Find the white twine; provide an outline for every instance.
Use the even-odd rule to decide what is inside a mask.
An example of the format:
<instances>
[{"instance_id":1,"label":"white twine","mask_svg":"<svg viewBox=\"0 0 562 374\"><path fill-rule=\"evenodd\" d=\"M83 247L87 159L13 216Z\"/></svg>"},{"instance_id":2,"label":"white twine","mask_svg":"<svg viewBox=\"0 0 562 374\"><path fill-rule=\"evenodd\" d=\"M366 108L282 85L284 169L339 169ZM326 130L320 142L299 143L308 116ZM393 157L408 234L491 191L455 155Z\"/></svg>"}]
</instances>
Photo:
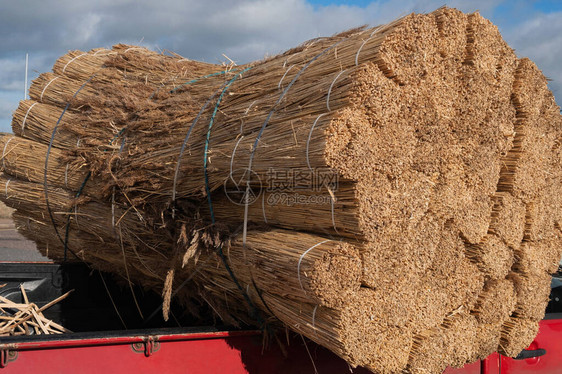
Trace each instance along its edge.
<instances>
[{"instance_id":1,"label":"white twine","mask_svg":"<svg viewBox=\"0 0 562 374\"><path fill-rule=\"evenodd\" d=\"M249 183L246 187L245 196L244 194L245 200L244 216L243 227L243 246L244 250L246 248L247 232L248 221L249 201L249 194L250 188Z\"/></svg>"},{"instance_id":2,"label":"white twine","mask_svg":"<svg viewBox=\"0 0 562 374\"><path fill-rule=\"evenodd\" d=\"M387 25L380 25L374 29L370 35L370 38L374 36L374 34L383 28L383 26L386 26L391 25L389 24Z\"/></svg>"},{"instance_id":3,"label":"white twine","mask_svg":"<svg viewBox=\"0 0 562 374\"><path fill-rule=\"evenodd\" d=\"M94 55L94 56L103 51L110 51L111 53L111 50L104 48L103 48L99 50L92 54Z\"/></svg>"},{"instance_id":4,"label":"white twine","mask_svg":"<svg viewBox=\"0 0 562 374\"><path fill-rule=\"evenodd\" d=\"M312 47L319 42L324 40L327 38L325 37L319 37L312 40L311 40L309 44L305 45L303 51L305 51L310 48ZM289 57L292 57L296 54L294 54Z\"/></svg>"},{"instance_id":5,"label":"white twine","mask_svg":"<svg viewBox=\"0 0 562 374\"><path fill-rule=\"evenodd\" d=\"M380 30L382 26L379 26L375 28L370 35L369 38L366 39L359 48L356 54L355 59L355 65L358 66L359 56L360 52L364 46L374 35L374 34Z\"/></svg>"},{"instance_id":6,"label":"white twine","mask_svg":"<svg viewBox=\"0 0 562 374\"><path fill-rule=\"evenodd\" d=\"M327 95L326 104L328 112L332 111L331 110L330 107L329 102L331 91L335 83L340 76L342 74L347 70L345 69L344 69L337 75L331 84Z\"/></svg>"},{"instance_id":7,"label":"white twine","mask_svg":"<svg viewBox=\"0 0 562 374\"><path fill-rule=\"evenodd\" d=\"M10 178L9 178L6 183L5 186L5 197L8 198L8 186L11 180Z\"/></svg>"},{"instance_id":8,"label":"white twine","mask_svg":"<svg viewBox=\"0 0 562 374\"><path fill-rule=\"evenodd\" d=\"M65 174L64 178L65 182L65 186L68 187L68 172L69 164L66 164L65 170Z\"/></svg>"},{"instance_id":9,"label":"white twine","mask_svg":"<svg viewBox=\"0 0 562 374\"><path fill-rule=\"evenodd\" d=\"M77 140L76 147L79 147L80 146L80 142L81 140L79 137Z\"/></svg>"},{"instance_id":10,"label":"white twine","mask_svg":"<svg viewBox=\"0 0 562 374\"><path fill-rule=\"evenodd\" d=\"M318 116L312 126L307 140L306 149L306 160L309 170L313 171L313 170L310 164L309 157L309 147L312 134L315 127L320 117L321 117L327 113L323 113ZM327 188L331 198L330 200L331 204L331 218L333 226L335 232L339 234L337 228L336 229L334 204L335 200L333 193L329 188L328 186L325 187Z\"/></svg>"},{"instance_id":11,"label":"white twine","mask_svg":"<svg viewBox=\"0 0 562 374\"><path fill-rule=\"evenodd\" d=\"M333 240L329 239L327 239L327 240L320 242L314 245L308 249L300 256L297 267L297 272L299 284L302 290L306 293L302 284L300 272L300 269L303 258L313 249L319 246L320 245Z\"/></svg>"},{"instance_id":12,"label":"white twine","mask_svg":"<svg viewBox=\"0 0 562 374\"><path fill-rule=\"evenodd\" d=\"M317 335L317 333L315 325L315 317L318 306L319 305L315 305L315 306L312 313L312 328L313 328L316 335Z\"/></svg>"},{"instance_id":13,"label":"white twine","mask_svg":"<svg viewBox=\"0 0 562 374\"><path fill-rule=\"evenodd\" d=\"M322 113L317 117L312 126L309 133L306 145L306 160L308 168L312 171L312 168L310 164L309 157L309 147L312 134L315 127L319 119L327 113Z\"/></svg>"},{"instance_id":14,"label":"white twine","mask_svg":"<svg viewBox=\"0 0 562 374\"><path fill-rule=\"evenodd\" d=\"M359 48L356 54L355 59L355 65L358 66L358 61L360 52L364 46L371 38L370 36L369 38L364 41L363 42Z\"/></svg>"},{"instance_id":15,"label":"white twine","mask_svg":"<svg viewBox=\"0 0 562 374\"><path fill-rule=\"evenodd\" d=\"M31 110L37 103L38 102L34 102L27 110L25 115L21 126L22 132L22 134L25 128L25 124L28 116Z\"/></svg>"},{"instance_id":16,"label":"white twine","mask_svg":"<svg viewBox=\"0 0 562 374\"><path fill-rule=\"evenodd\" d=\"M292 65L286 70L284 74L280 80L278 84L278 88L281 88L281 84L284 79L288 73L295 65L294 64Z\"/></svg>"},{"instance_id":17,"label":"white twine","mask_svg":"<svg viewBox=\"0 0 562 374\"><path fill-rule=\"evenodd\" d=\"M115 227L115 187L113 187L111 203L112 219L112 226Z\"/></svg>"},{"instance_id":18,"label":"white twine","mask_svg":"<svg viewBox=\"0 0 562 374\"><path fill-rule=\"evenodd\" d=\"M288 62L296 55L298 54L293 54L291 55L286 59L285 60L283 64L283 68L286 68Z\"/></svg>"},{"instance_id":19,"label":"white twine","mask_svg":"<svg viewBox=\"0 0 562 374\"><path fill-rule=\"evenodd\" d=\"M59 78L58 76L54 78L50 81L48 83L44 88L42 91L42 92L40 96L40 100L42 103L43 99L43 96L45 91L50 84L54 81Z\"/></svg>"},{"instance_id":20,"label":"white twine","mask_svg":"<svg viewBox=\"0 0 562 374\"><path fill-rule=\"evenodd\" d=\"M121 154L124 148L126 140L126 138L124 135L123 137L119 151L119 154Z\"/></svg>"},{"instance_id":21,"label":"white twine","mask_svg":"<svg viewBox=\"0 0 562 374\"><path fill-rule=\"evenodd\" d=\"M262 195L262 212L264 220L264 221L267 225L268 222L267 221L265 207L265 192L263 192Z\"/></svg>"},{"instance_id":22,"label":"white twine","mask_svg":"<svg viewBox=\"0 0 562 374\"><path fill-rule=\"evenodd\" d=\"M256 100L254 100L248 107L245 111L245 113L243 114L247 115L252 106L258 101Z\"/></svg>"},{"instance_id":23,"label":"white twine","mask_svg":"<svg viewBox=\"0 0 562 374\"><path fill-rule=\"evenodd\" d=\"M236 150L240 142L244 137L245 136L241 136L235 145L235 146L232 153L230 163L230 172L229 176L230 178L236 186L237 188L238 186L235 180L234 182L233 175L233 163L235 155Z\"/></svg>"},{"instance_id":24,"label":"white twine","mask_svg":"<svg viewBox=\"0 0 562 374\"><path fill-rule=\"evenodd\" d=\"M122 52L125 53L126 53L130 51L131 50L139 49L140 50L145 48L139 47L131 47Z\"/></svg>"},{"instance_id":25,"label":"white twine","mask_svg":"<svg viewBox=\"0 0 562 374\"><path fill-rule=\"evenodd\" d=\"M5 144L4 149L3 147L2 158L2 164L4 170L5 168L5 158L4 160L6 150L9 143L14 137L13 135Z\"/></svg>"},{"instance_id":26,"label":"white twine","mask_svg":"<svg viewBox=\"0 0 562 374\"><path fill-rule=\"evenodd\" d=\"M78 207L75 203L74 211L75 221L76 225L78 225Z\"/></svg>"},{"instance_id":27,"label":"white twine","mask_svg":"<svg viewBox=\"0 0 562 374\"><path fill-rule=\"evenodd\" d=\"M331 195L331 216L333 227L335 232L339 235L339 233L336 226L335 219L335 214L334 210L335 204L335 198L332 193L329 194ZM327 188L329 191L330 192L332 191L327 187Z\"/></svg>"},{"instance_id":28,"label":"white twine","mask_svg":"<svg viewBox=\"0 0 562 374\"><path fill-rule=\"evenodd\" d=\"M65 73L65 71L68 65L75 60L87 54L88 53L83 53L80 55L76 56L70 60L66 63L62 70L63 73Z\"/></svg>"}]
</instances>

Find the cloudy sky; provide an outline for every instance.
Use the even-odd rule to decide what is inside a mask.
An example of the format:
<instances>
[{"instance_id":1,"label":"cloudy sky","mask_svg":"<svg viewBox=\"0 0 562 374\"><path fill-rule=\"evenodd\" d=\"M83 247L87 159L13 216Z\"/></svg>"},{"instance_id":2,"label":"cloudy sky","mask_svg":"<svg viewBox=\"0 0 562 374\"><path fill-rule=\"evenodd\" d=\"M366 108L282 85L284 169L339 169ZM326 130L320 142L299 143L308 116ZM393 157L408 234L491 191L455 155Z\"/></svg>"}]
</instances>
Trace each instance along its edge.
<instances>
[{"instance_id":1,"label":"cloudy sky","mask_svg":"<svg viewBox=\"0 0 562 374\"><path fill-rule=\"evenodd\" d=\"M0 0L0 131L10 131L11 115L24 95L25 54L29 52L29 75L32 80L40 72L49 71L57 57L73 49L87 50L97 47L108 47L119 42L142 45L157 50L170 50L189 58L213 62L224 61L223 53L237 62L242 63L280 52L311 38L327 35L364 24L377 25L409 13L431 11L445 4L468 12L478 10L498 26L504 37L520 57L529 56L551 80L550 85L560 104L562 97L562 0L404 0L400 1L384 0L373 1L365 0L346 1L330 0L123 0Z\"/></svg>"}]
</instances>

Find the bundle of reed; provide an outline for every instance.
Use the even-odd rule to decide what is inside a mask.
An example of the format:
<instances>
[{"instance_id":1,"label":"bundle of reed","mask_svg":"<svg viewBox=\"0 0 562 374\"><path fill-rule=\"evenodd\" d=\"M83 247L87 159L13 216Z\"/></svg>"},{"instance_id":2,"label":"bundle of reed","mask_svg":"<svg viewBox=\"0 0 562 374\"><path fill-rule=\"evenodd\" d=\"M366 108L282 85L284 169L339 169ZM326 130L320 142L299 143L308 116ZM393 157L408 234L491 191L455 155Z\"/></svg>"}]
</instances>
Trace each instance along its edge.
<instances>
[{"instance_id":1,"label":"bundle of reed","mask_svg":"<svg viewBox=\"0 0 562 374\"><path fill-rule=\"evenodd\" d=\"M491 23L478 15L442 8L430 14L413 14L373 29L362 28L307 42L280 55L242 66L208 64L151 52L143 48L119 45L110 50L73 51L57 60L52 73L44 73L31 85L30 100L22 101L12 121L14 135L1 136L4 193L0 198L14 209L19 230L54 259L74 258L163 293L165 315L170 298L205 300L224 321L254 324L284 324L333 351L355 366L361 365L378 372L438 372L448 365L461 366L498 350L512 356L529 344L548 299L549 275L562 253L562 189L561 116L543 75L529 59L518 59Z\"/></svg>"},{"instance_id":2,"label":"bundle of reed","mask_svg":"<svg viewBox=\"0 0 562 374\"><path fill-rule=\"evenodd\" d=\"M23 303L18 303L0 296L0 336L12 336L38 334L59 334L71 332L71 331L44 316L42 312L64 299L71 293L68 292L61 296L40 307L29 301L27 294L23 286L20 287Z\"/></svg>"},{"instance_id":3,"label":"bundle of reed","mask_svg":"<svg viewBox=\"0 0 562 374\"><path fill-rule=\"evenodd\" d=\"M137 80L155 86L165 88L183 83L190 79L207 74L218 69L217 65L187 59L174 53L169 56L148 50L142 47L120 44L115 46L110 50L104 48L94 49L88 52L72 51L60 57L53 66L53 72L59 76L65 76L79 80L85 80L98 73L102 67L116 66L121 70L128 80Z\"/></svg>"}]
</instances>

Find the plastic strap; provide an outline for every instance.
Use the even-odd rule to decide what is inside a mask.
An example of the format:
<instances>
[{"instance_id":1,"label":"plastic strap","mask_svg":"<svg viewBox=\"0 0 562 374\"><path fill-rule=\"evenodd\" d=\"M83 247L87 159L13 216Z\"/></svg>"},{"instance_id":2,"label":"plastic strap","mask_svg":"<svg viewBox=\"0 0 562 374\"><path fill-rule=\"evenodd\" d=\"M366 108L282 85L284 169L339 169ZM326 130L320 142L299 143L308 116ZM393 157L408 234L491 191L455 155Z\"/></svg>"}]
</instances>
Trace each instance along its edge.
<instances>
[{"instance_id":1,"label":"plastic strap","mask_svg":"<svg viewBox=\"0 0 562 374\"><path fill-rule=\"evenodd\" d=\"M67 62L63 68L62 73L65 73L65 71L68 65L74 61L75 60L87 54L88 53L83 53L83 54L76 56Z\"/></svg>"},{"instance_id":2,"label":"plastic strap","mask_svg":"<svg viewBox=\"0 0 562 374\"><path fill-rule=\"evenodd\" d=\"M296 65L294 64L290 66L285 72L280 80L278 84L278 88L281 88L281 84L283 80L291 69Z\"/></svg>"},{"instance_id":3,"label":"plastic strap","mask_svg":"<svg viewBox=\"0 0 562 374\"><path fill-rule=\"evenodd\" d=\"M331 84L329 88L329 89L326 100L327 111L329 112L331 111L329 102L331 91L335 83L342 73L343 74L346 70L344 69L337 75Z\"/></svg>"},{"instance_id":4,"label":"plastic strap","mask_svg":"<svg viewBox=\"0 0 562 374\"><path fill-rule=\"evenodd\" d=\"M252 101L252 102L245 111L244 113L246 116L249 112L249 111L253 105L258 101L256 100Z\"/></svg>"},{"instance_id":5,"label":"plastic strap","mask_svg":"<svg viewBox=\"0 0 562 374\"><path fill-rule=\"evenodd\" d=\"M184 152L191 133L195 125L201 116L204 111L212 101L217 94L229 83L225 83L210 97L200 110L198 114L192 123L186 135L182 144L176 165L174 176L172 191L172 201L174 202L176 199L177 179L178 179L181 162ZM231 72L238 72L236 71L229 70L225 70L220 72L211 74L186 82L182 86L194 83L203 79L222 74L225 74ZM169 92L172 93L181 87L181 86ZM150 98L152 98L158 90L152 94ZM243 71L249 70L248 68ZM253 102L248 109L252 106ZM174 211L172 213L174 216Z\"/></svg>"},{"instance_id":6,"label":"plastic strap","mask_svg":"<svg viewBox=\"0 0 562 374\"><path fill-rule=\"evenodd\" d=\"M248 170L249 171L248 175L247 190L250 184L251 173L253 161L260 139L272 116L275 112L279 103L280 103L294 83L295 83L302 73L316 60L322 56L326 53L333 49L347 38L344 38L325 49L314 57L304 66L301 69L295 76L286 88L285 88L276 102L273 106L261 127L253 145L250 155ZM247 230L248 221L247 216L248 205L246 202L245 210L245 214L244 218L243 229L244 236L243 245L245 246L246 242L245 238L245 234Z\"/></svg>"},{"instance_id":7,"label":"plastic strap","mask_svg":"<svg viewBox=\"0 0 562 374\"><path fill-rule=\"evenodd\" d=\"M309 161L309 145L313 131L319 118L326 114L327 113L323 113L318 116L312 126L307 140L306 149L306 160L309 170L313 171ZM331 206L331 218L333 226L335 232L339 234L336 225L335 220L335 216L334 207L335 199L333 195L333 192L328 188L330 187L326 186L330 194L331 200L330 198Z\"/></svg>"},{"instance_id":8,"label":"plastic strap","mask_svg":"<svg viewBox=\"0 0 562 374\"><path fill-rule=\"evenodd\" d=\"M37 103L37 101L30 106L26 112L26 113L23 120L21 127L22 131L22 135L23 133L25 128L25 124L29 114L31 110Z\"/></svg>"},{"instance_id":9,"label":"plastic strap","mask_svg":"<svg viewBox=\"0 0 562 374\"><path fill-rule=\"evenodd\" d=\"M301 280L300 269L303 258L313 249L319 246L320 245L333 240L329 239L328 239L314 245L308 249L300 256L297 267L297 272L299 284L302 290L306 293L306 291L305 291Z\"/></svg>"},{"instance_id":10,"label":"plastic strap","mask_svg":"<svg viewBox=\"0 0 562 374\"><path fill-rule=\"evenodd\" d=\"M339 233L336 226L335 217L335 197L334 197L332 192L329 188L328 186L325 187L329 190L331 199L330 198L331 206L331 216L333 227L335 232L339 235Z\"/></svg>"},{"instance_id":11,"label":"plastic strap","mask_svg":"<svg viewBox=\"0 0 562 374\"><path fill-rule=\"evenodd\" d=\"M118 133L114 135L114 137L110 140L109 145L112 145L116 139L120 137L124 132L126 129L126 127L123 127ZM78 147L78 144L77 145Z\"/></svg>"},{"instance_id":12,"label":"plastic strap","mask_svg":"<svg viewBox=\"0 0 562 374\"><path fill-rule=\"evenodd\" d=\"M109 49L103 48L93 53L93 56L95 56L99 53L103 51L108 51L111 53L108 53L108 55L111 54L112 51ZM112 52L116 54L118 52Z\"/></svg>"},{"instance_id":13,"label":"plastic strap","mask_svg":"<svg viewBox=\"0 0 562 374\"><path fill-rule=\"evenodd\" d=\"M219 106L226 91L237 78L250 69L250 66L238 73L225 85L216 102L208 127L204 151L204 163L205 189L209 206L210 214L212 223L215 224L215 219L208 177L207 166L208 158L207 158L210 135ZM252 310L255 319L257 319L259 323L263 322L256 306L249 297L247 292L245 292L231 268L224 254L222 245L219 245L218 249L218 253L221 260L230 277L237 287L243 294L245 300Z\"/></svg>"},{"instance_id":14,"label":"plastic strap","mask_svg":"<svg viewBox=\"0 0 562 374\"><path fill-rule=\"evenodd\" d=\"M327 113L323 113L319 115L314 122L311 128L307 139L306 148L306 160L308 168L312 171L313 170L310 164L309 157L309 148L310 142L312 135L314 129L319 119Z\"/></svg>"},{"instance_id":15,"label":"plastic strap","mask_svg":"<svg viewBox=\"0 0 562 374\"><path fill-rule=\"evenodd\" d=\"M183 141L178 158L174 175L172 190L172 202L176 201L176 193L177 183L181 162L184 152L192 131L194 127L207 107L226 84L225 84L215 92L204 104L190 126Z\"/></svg>"},{"instance_id":16,"label":"plastic strap","mask_svg":"<svg viewBox=\"0 0 562 374\"><path fill-rule=\"evenodd\" d=\"M122 53L126 53L132 50L142 50L146 48L140 47L131 47L129 48L122 52Z\"/></svg>"},{"instance_id":17,"label":"plastic strap","mask_svg":"<svg viewBox=\"0 0 562 374\"><path fill-rule=\"evenodd\" d=\"M249 268L250 270L252 285L261 301L266 308L272 316L275 316L275 313L272 311L263 297L262 293L255 282L251 269L252 268Z\"/></svg>"},{"instance_id":18,"label":"plastic strap","mask_svg":"<svg viewBox=\"0 0 562 374\"><path fill-rule=\"evenodd\" d=\"M265 193L266 192L262 193L262 211L263 217L265 224L268 224L267 218L266 218L265 201Z\"/></svg>"},{"instance_id":19,"label":"plastic strap","mask_svg":"<svg viewBox=\"0 0 562 374\"><path fill-rule=\"evenodd\" d=\"M249 199L250 187L249 180L248 180L244 196L244 210L243 223L244 221L243 228L243 248L247 247L246 246L247 238L247 226L249 211ZM251 171L248 172L251 173Z\"/></svg>"},{"instance_id":20,"label":"plastic strap","mask_svg":"<svg viewBox=\"0 0 562 374\"><path fill-rule=\"evenodd\" d=\"M70 223L70 215L68 216L66 225L64 241L62 238L57 228L51 208L49 203L48 194L47 173L49 156L58 127L64 115L70 106L70 102L67 103L54 128L50 140L45 159L44 180L44 184L45 202L49 215L57 236L64 246L64 261L67 262L67 252L70 251L77 259L83 261L91 270L91 266L81 258L71 249L68 246ZM127 328L115 304L104 279L100 272L99 273L108 295L112 302L114 308L125 328ZM75 196L76 200L81 194L86 184L91 176L91 172L89 171ZM78 89L73 96L73 98L77 96L80 91L95 77L97 73L95 73L81 86ZM79 144L80 139L77 140L77 147Z\"/></svg>"},{"instance_id":21,"label":"plastic strap","mask_svg":"<svg viewBox=\"0 0 562 374\"><path fill-rule=\"evenodd\" d=\"M211 117L208 127L205 144L204 151L204 157L203 164L205 184L205 189L207 196L211 218L212 223L214 224L215 220L211 195L209 184L207 164L208 164L208 157L207 157L210 139L210 135L219 106L225 93L230 86L237 78L250 69L249 67L237 73L231 80L229 80L223 88L218 98L213 111Z\"/></svg>"},{"instance_id":22,"label":"plastic strap","mask_svg":"<svg viewBox=\"0 0 562 374\"><path fill-rule=\"evenodd\" d=\"M11 180L11 178L9 178L6 183L5 186L5 196L7 200L8 198L8 186Z\"/></svg>"},{"instance_id":23,"label":"plastic strap","mask_svg":"<svg viewBox=\"0 0 562 374\"><path fill-rule=\"evenodd\" d=\"M239 186L233 178L233 164L235 153L239 144L244 137L245 136L241 136L236 143L231 156L230 165L230 172L229 177L235 185L237 187Z\"/></svg>"},{"instance_id":24,"label":"plastic strap","mask_svg":"<svg viewBox=\"0 0 562 374\"><path fill-rule=\"evenodd\" d=\"M64 259L66 262L67 256L68 244L68 223L66 228L67 233L66 238L63 240L58 230L51 207L50 207L48 191L48 167L49 157L58 128L59 125L64 115L70 106L70 102L68 102L65 107L55 125L53 129L47 150L45 159L44 174L44 187L45 201L48 213L51 221L55 230L56 235L64 246ZM96 74L94 74L83 84L80 86L73 96L74 99L82 89L94 78ZM84 185L89 178L90 174L89 172L83 184ZM79 257L75 253L71 251L78 259Z\"/></svg>"},{"instance_id":25,"label":"plastic strap","mask_svg":"<svg viewBox=\"0 0 562 374\"><path fill-rule=\"evenodd\" d=\"M370 37L370 38L373 37L376 32L380 31L383 27L392 25L392 24L396 22L395 20L394 22L393 22L389 24L384 25L380 25L374 28L375 29L371 32Z\"/></svg>"},{"instance_id":26,"label":"plastic strap","mask_svg":"<svg viewBox=\"0 0 562 374\"><path fill-rule=\"evenodd\" d=\"M316 313L318 306L319 305L315 305L315 306L312 313L312 327L314 330L316 336L317 334L317 330L315 326L315 319Z\"/></svg>"},{"instance_id":27,"label":"plastic strap","mask_svg":"<svg viewBox=\"0 0 562 374\"><path fill-rule=\"evenodd\" d=\"M78 225L78 206L76 203L74 206L74 218L77 225Z\"/></svg>"},{"instance_id":28,"label":"plastic strap","mask_svg":"<svg viewBox=\"0 0 562 374\"><path fill-rule=\"evenodd\" d=\"M239 71L237 70L224 70L222 71L213 73L197 78L191 80L182 84L175 88L169 91L169 93L173 93L178 90L184 86L192 84L204 79L224 74L231 73L235 73Z\"/></svg>"},{"instance_id":29,"label":"plastic strap","mask_svg":"<svg viewBox=\"0 0 562 374\"><path fill-rule=\"evenodd\" d=\"M362 43L357 52L355 58L355 66L358 66L359 64L359 55L361 51L364 46L374 35L377 32L382 28L382 24L381 26L376 27L371 33L369 37Z\"/></svg>"},{"instance_id":30,"label":"plastic strap","mask_svg":"<svg viewBox=\"0 0 562 374\"><path fill-rule=\"evenodd\" d=\"M359 48L356 54L355 59L355 65L358 66L358 60L360 52L364 46L370 39L370 36L368 39L364 40L360 47Z\"/></svg>"},{"instance_id":31,"label":"plastic strap","mask_svg":"<svg viewBox=\"0 0 562 374\"><path fill-rule=\"evenodd\" d=\"M58 76L57 76L47 83L43 89L40 96L40 102L44 101L43 100L43 96L48 86L53 82L59 78ZM81 86L78 91L82 88Z\"/></svg>"},{"instance_id":32,"label":"plastic strap","mask_svg":"<svg viewBox=\"0 0 562 374\"><path fill-rule=\"evenodd\" d=\"M119 150L119 154L121 154L124 148L126 141L126 136L123 136Z\"/></svg>"},{"instance_id":33,"label":"plastic strap","mask_svg":"<svg viewBox=\"0 0 562 374\"><path fill-rule=\"evenodd\" d=\"M115 227L115 185L112 190L111 202L112 220L112 227Z\"/></svg>"},{"instance_id":34,"label":"plastic strap","mask_svg":"<svg viewBox=\"0 0 562 374\"><path fill-rule=\"evenodd\" d=\"M5 159L4 159L7 148L7 147L9 143L14 137L13 135L5 144L3 149L2 156L2 165L4 170L5 168Z\"/></svg>"},{"instance_id":35,"label":"plastic strap","mask_svg":"<svg viewBox=\"0 0 562 374\"><path fill-rule=\"evenodd\" d=\"M197 82L204 79L216 76L223 74L226 74L230 72L237 72L237 70L224 70L219 72L213 73L200 77L191 80L181 84L177 87L169 91L169 93L174 93L181 88L187 85L189 85ZM154 96L158 93L161 88L165 86L165 83L163 83L150 95L149 99L152 100Z\"/></svg>"},{"instance_id":36,"label":"plastic strap","mask_svg":"<svg viewBox=\"0 0 562 374\"><path fill-rule=\"evenodd\" d=\"M250 156L249 167L247 168L251 171L252 168L253 158L257 149L260 139L272 116L275 112L279 103L280 103L294 83L295 83L300 76L313 62L345 40L346 39L342 39L320 53L314 57L297 73L293 79L289 84L283 91L278 99L273 106L261 127L259 132L254 143Z\"/></svg>"}]
</instances>

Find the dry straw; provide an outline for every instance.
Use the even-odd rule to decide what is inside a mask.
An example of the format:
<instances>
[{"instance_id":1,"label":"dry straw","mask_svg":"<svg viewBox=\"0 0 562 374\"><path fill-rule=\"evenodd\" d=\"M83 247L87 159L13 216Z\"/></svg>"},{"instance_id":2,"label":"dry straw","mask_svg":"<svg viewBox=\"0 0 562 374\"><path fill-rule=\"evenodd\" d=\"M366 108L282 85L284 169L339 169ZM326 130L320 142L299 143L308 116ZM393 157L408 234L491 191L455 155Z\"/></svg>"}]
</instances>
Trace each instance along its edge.
<instances>
[{"instance_id":1,"label":"dry straw","mask_svg":"<svg viewBox=\"0 0 562 374\"><path fill-rule=\"evenodd\" d=\"M443 8L427 15L413 14L373 29L359 28L327 38L314 39L280 55L241 66L209 64L123 45L88 52L72 51L58 59L51 73L42 74L31 84L30 99L21 102L12 120L14 135L1 136L4 193L0 198L17 211L13 214L20 231L52 258L80 260L163 294L165 312L172 296L186 303L192 298L206 302L226 323L286 326L328 348L355 366L363 366L378 372L439 372L447 366L461 366L498 350L512 356L531 342L548 299L549 277L561 257L562 173L559 145L561 116L540 70L528 59L518 59L491 23L480 16Z\"/></svg>"}]
</instances>

